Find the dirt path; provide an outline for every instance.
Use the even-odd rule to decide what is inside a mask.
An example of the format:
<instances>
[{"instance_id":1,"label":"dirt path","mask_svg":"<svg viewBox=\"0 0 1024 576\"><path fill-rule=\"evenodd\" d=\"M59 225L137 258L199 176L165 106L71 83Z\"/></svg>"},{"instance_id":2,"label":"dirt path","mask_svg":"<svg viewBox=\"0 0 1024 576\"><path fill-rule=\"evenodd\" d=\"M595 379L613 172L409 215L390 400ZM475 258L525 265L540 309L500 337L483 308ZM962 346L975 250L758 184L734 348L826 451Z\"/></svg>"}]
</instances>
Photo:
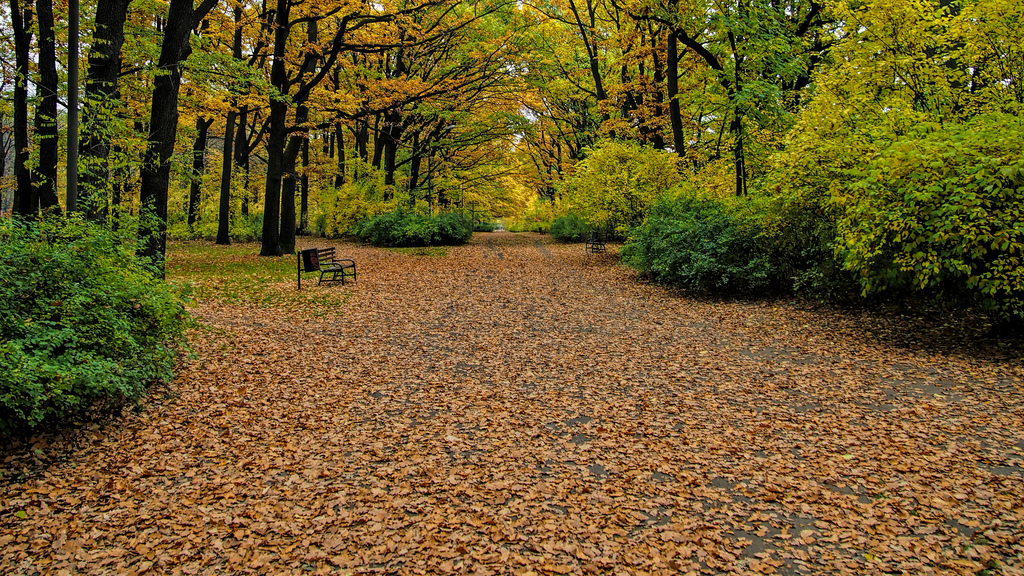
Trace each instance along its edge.
<instances>
[{"instance_id":1,"label":"dirt path","mask_svg":"<svg viewBox=\"0 0 1024 576\"><path fill-rule=\"evenodd\" d=\"M360 276L347 301L323 316L206 303L194 311L209 328L196 334L196 359L184 365L179 378L121 424L85 431L80 446L43 472L0 486L0 573L461 573L485 574L644 573L1021 573L1024 568L1024 372L1020 361L999 361L919 346L884 321L820 313L782 304L697 301L639 283L610 256L583 255L582 245L553 245L543 236L493 233L438 258L339 245L359 262Z\"/></svg>"}]
</instances>

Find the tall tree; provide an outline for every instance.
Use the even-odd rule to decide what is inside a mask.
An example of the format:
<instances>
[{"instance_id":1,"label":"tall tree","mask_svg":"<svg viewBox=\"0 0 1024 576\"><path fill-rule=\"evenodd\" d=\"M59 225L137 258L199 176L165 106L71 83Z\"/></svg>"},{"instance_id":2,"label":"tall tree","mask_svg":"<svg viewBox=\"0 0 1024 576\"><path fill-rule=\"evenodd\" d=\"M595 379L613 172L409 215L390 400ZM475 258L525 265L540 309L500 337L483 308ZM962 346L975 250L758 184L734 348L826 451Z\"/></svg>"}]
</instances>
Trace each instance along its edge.
<instances>
[{"instance_id":1,"label":"tall tree","mask_svg":"<svg viewBox=\"0 0 1024 576\"><path fill-rule=\"evenodd\" d=\"M208 119L198 116L196 122L196 137L194 141L192 153L193 158L190 189L187 214L189 228L194 226L198 218L198 214L201 198L202 179L205 174L205 160L209 129L213 123L213 119Z\"/></svg>"},{"instance_id":2,"label":"tall tree","mask_svg":"<svg viewBox=\"0 0 1024 576\"><path fill-rule=\"evenodd\" d=\"M249 212L250 194L249 190L250 180L250 153L255 145L251 145L247 137L247 129L248 125L249 111L247 106L243 106L238 113L237 119L237 126L233 148L234 156L234 166L242 172L243 182L243 192L241 200L241 212L243 216L248 216Z\"/></svg>"},{"instance_id":3,"label":"tall tree","mask_svg":"<svg viewBox=\"0 0 1024 576\"><path fill-rule=\"evenodd\" d=\"M125 37L124 31L130 0L98 0L91 43L88 54L88 66L86 74L82 129L79 146L80 172L80 202L91 215L98 216L105 208L107 191L110 187L111 181L108 160L110 154L113 126L124 123L117 113L119 106L118 82L121 66L121 52Z\"/></svg>"},{"instance_id":4,"label":"tall tree","mask_svg":"<svg viewBox=\"0 0 1024 576\"><path fill-rule=\"evenodd\" d=\"M760 126L782 132L789 126L781 125L779 119L788 115L783 92L790 90L799 90L806 86L804 79L831 44L824 41L824 27L830 22L819 4L813 0L792 0L785 2L741 2L733 6L715 3L714 9L699 2L685 6L674 0L667 4L659 5L652 15L638 14L636 18L653 18L668 26L672 35L707 67L713 80L724 97L729 134L732 138L732 160L736 195L747 194L749 177L750 132L747 127L748 117ZM721 113L717 118L726 121Z\"/></svg>"},{"instance_id":5,"label":"tall tree","mask_svg":"<svg viewBox=\"0 0 1024 576\"><path fill-rule=\"evenodd\" d=\"M10 5L16 60L13 105L14 159L15 193L13 209L14 213L29 216L36 211L38 203L32 190L30 173L28 166L30 155L28 117L28 90L32 15L31 4L24 4L18 0L10 0Z\"/></svg>"},{"instance_id":6,"label":"tall tree","mask_svg":"<svg viewBox=\"0 0 1024 576\"><path fill-rule=\"evenodd\" d=\"M667 51L667 94L669 101L669 113L673 144L676 154L682 158L686 156L687 141L684 135L681 107L679 99L679 58L678 37L673 31L668 34Z\"/></svg>"},{"instance_id":7,"label":"tall tree","mask_svg":"<svg viewBox=\"0 0 1024 576\"><path fill-rule=\"evenodd\" d=\"M362 13L358 12L344 13L348 6L337 6L328 10L314 10L293 20L291 12L293 5L289 0L278 0L275 15L273 58L270 79L275 91L270 100L270 118L267 145L267 173L265 182L264 213L260 256L278 256L294 250L295 230L294 182L284 188L286 173L295 175L295 162L301 148L301 138L289 141L289 132L298 131L308 120L308 109L306 103L312 92L331 72L341 53L346 50L358 50L382 52L393 46L393 42L358 42L348 38L352 33L375 24L392 22L398 17L406 17L428 6L439 4L445 0L426 0L419 4L393 12ZM297 24L305 24L308 40L303 44L309 47L290 71L287 63L290 31ZM313 47L309 39L318 37L319 32L316 22L329 21L333 27L332 39L322 47ZM295 130L290 130L286 122L291 105L296 109Z\"/></svg>"},{"instance_id":8,"label":"tall tree","mask_svg":"<svg viewBox=\"0 0 1024 576\"><path fill-rule=\"evenodd\" d=\"M38 57L39 81L37 85L38 99L35 111L35 130L38 143L38 162L32 174L32 184L41 209L59 211L60 207L57 194L57 177L59 157L59 133L57 121L57 114L59 79L56 64L56 43L52 0L37 0L36 7L39 34L38 39L39 52Z\"/></svg>"},{"instance_id":9,"label":"tall tree","mask_svg":"<svg viewBox=\"0 0 1024 576\"><path fill-rule=\"evenodd\" d=\"M216 4L217 0L204 0L197 6L193 6L192 0L170 0L158 64L161 74L155 78L150 118L148 142L143 162L141 178L141 206L157 221L145 223L141 229L140 255L149 258L163 275L163 261L166 251L167 206L171 163L175 143L178 121L178 97L181 81L181 65L191 52L189 37L198 26L203 18Z\"/></svg>"},{"instance_id":10,"label":"tall tree","mask_svg":"<svg viewBox=\"0 0 1024 576\"><path fill-rule=\"evenodd\" d=\"M219 202L217 244L225 245L230 244L230 205L232 176L234 164L235 126L238 115L237 106L237 100L233 95L229 100L229 109L226 117ZM242 59L242 22L243 10L241 4L234 6L233 12L232 57L236 62ZM239 132L244 133L244 125L245 121L243 116L242 124L239 128Z\"/></svg>"}]
</instances>

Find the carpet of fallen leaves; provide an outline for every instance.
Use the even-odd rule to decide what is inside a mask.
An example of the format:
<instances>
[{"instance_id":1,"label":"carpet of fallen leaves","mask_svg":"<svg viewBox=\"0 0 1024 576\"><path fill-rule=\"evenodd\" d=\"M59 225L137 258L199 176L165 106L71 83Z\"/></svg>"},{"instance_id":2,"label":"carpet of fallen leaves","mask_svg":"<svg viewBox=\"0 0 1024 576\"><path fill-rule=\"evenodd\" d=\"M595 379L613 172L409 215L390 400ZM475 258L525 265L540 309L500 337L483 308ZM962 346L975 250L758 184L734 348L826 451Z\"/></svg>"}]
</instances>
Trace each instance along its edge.
<instances>
[{"instance_id":1,"label":"carpet of fallen leaves","mask_svg":"<svg viewBox=\"0 0 1024 576\"><path fill-rule=\"evenodd\" d=\"M279 296L259 305L206 300L192 310L204 325L192 335L195 358L182 363L178 377L118 420L7 451L0 493L0 574L223 573L554 574L851 573L1021 574L1024 569L1024 372L1018 345L980 349L965 342L937 342L907 321L774 301L696 300L640 281L610 255L585 255L582 245L558 245L539 235L493 233L441 256L419 256L341 243L340 254L357 259L361 276L344 287L304 285L299 301L292 275L264 287Z\"/></svg>"}]
</instances>

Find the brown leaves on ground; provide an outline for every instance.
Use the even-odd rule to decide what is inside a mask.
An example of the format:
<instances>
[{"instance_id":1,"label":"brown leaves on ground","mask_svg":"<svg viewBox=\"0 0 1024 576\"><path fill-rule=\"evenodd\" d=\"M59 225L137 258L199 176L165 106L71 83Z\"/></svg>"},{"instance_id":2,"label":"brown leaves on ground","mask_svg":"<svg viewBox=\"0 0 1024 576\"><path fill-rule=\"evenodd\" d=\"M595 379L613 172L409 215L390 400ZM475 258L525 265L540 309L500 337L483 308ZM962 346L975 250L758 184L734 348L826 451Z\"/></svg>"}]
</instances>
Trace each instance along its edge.
<instances>
[{"instance_id":1,"label":"brown leaves on ground","mask_svg":"<svg viewBox=\"0 0 1024 576\"><path fill-rule=\"evenodd\" d=\"M358 261L360 278L348 286L303 287L302 299L317 293L334 304L313 314L295 307L294 276L268 286L282 306L199 302L194 311L205 325L193 337L197 357L183 365L175 382L154 392L140 413L80 432L77 445L40 472L18 475L30 456L9 454L0 499L0 573L432 573L503 574L869 573L1020 574L1024 566L1024 448L1021 362L953 351L900 344L883 320L811 311L777 303L695 301L639 282L609 256L584 255L581 245L552 245L542 236L494 233L436 258L341 244L339 252ZM57 449L40 441L36 454Z\"/></svg>"}]
</instances>

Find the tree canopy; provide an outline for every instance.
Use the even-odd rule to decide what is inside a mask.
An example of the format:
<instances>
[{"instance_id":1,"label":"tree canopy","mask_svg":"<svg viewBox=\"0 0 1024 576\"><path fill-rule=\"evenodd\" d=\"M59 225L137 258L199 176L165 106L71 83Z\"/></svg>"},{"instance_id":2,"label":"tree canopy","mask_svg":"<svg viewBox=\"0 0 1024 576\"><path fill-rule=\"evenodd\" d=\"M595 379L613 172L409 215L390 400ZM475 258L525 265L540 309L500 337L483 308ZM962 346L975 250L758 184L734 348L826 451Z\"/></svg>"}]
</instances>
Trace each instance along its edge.
<instances>
[{"instance_id":1,"label":"tree canopy","mask_svg":"<svg viewBox=\"0 0 1024 576\"><path fill-rule=\"evenodd\" d=\"M83 3L82 155L78 163L84 210L101 221L149 211L157 217L141 229L140 251L159 261L166 235L260 239L264 256L291 253L298 233L347 234L363 219L400 209L426 213L458 210L514 223L575 213L626 238L639 227L657 196L682 186L710 198L750 198L776 238L793 245L779 230L818 230L819 257L859 274L865 292L893 286L891 266L909 274L923 243L896 232L891 254L865 226L893 227L893 201L913 213L904 222L946 217L937 228L967 239L970 224L959 217L965 183L987 182L974 191L992 211L1019 201L1019 148L1001 145L1019 135L1024 78L1021 3L1008 0L785 1L629 0L397 0L388 2L203 0L94 0ZM67 17L48 0L9 0L0 23L3 206L23 215L62 209L67 83ZM987 252L1020 253L1015 227L986 231ZM930 186L941 191L931 214L906 198ZM644 162L608 163L616 148L647 150ZM954 262L933 254L979 287L983 268ZM905 151L919 145L930 154L917 173ZM935 276L918 270L904 287L923 288ZM928 167L960 146L970 149L940 169ZM1020 291L1010 278L989 292ZM638 181L657 183L636 198ZM654 166L671 166L668 175L650 173ZM883 266L878 259L906 252ZM787 217L807 225L786 227Z\"/></svg>"}]
</instances>

